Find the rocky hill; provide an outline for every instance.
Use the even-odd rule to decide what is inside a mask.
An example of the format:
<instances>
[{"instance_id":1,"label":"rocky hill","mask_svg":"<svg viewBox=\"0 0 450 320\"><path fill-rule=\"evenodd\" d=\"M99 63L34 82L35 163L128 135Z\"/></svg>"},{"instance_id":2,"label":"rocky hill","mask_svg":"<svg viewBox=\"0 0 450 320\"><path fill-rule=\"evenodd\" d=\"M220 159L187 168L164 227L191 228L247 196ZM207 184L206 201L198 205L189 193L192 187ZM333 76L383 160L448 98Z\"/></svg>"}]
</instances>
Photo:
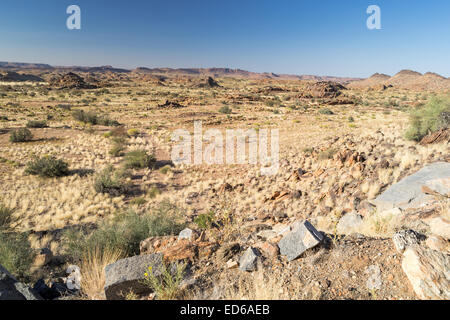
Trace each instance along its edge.
<instances>
[{"instance_id":1,"label":"rocky hill","mask_svg":"<svg viewBox=\"0 0 450 320\"><path fill-rule=\"evenodd\" d=\"M410 70L403 70L391 77L387 75L377 73L366 79L352 82L348 86L349 88L360 89L369 89L382 90L391 87L416 91L445 91L450 90L450 79L444 77L438 74L429 72L422 74L418 72Z\"/></svg>"}]
</instances>

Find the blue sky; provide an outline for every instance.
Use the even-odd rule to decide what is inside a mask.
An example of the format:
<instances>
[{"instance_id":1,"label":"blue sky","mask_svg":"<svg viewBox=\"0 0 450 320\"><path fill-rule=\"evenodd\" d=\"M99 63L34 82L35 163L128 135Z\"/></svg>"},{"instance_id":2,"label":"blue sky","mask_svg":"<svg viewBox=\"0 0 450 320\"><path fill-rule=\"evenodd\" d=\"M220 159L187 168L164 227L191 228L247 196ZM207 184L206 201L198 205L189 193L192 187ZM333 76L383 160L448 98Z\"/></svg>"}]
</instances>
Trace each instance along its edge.
<instances>
[{"instance_id":1,"label":"blue sky","mask_svg":"<svg viewBox=\"0 0 450 320\"><path fill-rule=\"evenodd\" d=\"M97 0L0 0L0 61L38 62L56 65L112 65L118 67L133 68L138 66L155 67L228 67L260 72L349 76L367 77L376 72L392 74L406 68L422 72L433 71L450 78L450 0L370 0L291 0L266 1L262 0L135 0L119 1ZM79 5L82 11L82 30L71 30L66 29L66 8L73 3ZM367 7L374 4L381 8L382 30L370 30L366 28Z\"/></svg>"}]
</instances>

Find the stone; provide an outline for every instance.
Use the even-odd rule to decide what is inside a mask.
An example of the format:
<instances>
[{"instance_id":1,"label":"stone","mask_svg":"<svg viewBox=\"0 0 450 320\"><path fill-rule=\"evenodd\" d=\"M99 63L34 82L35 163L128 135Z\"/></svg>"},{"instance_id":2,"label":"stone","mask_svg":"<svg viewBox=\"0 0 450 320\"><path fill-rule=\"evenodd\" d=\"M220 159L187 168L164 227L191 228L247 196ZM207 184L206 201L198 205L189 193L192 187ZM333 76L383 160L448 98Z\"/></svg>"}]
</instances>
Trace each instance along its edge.
<instances>
[{"instance_id":1,"label":"stone","mask_svg":"<svg viewBox=\"0 0 450 320\"><path fill-rule=\"evenodd\" d=\"M428 237L425 243L430 249L442 252L443 253L450 254L450 242L439 236L433 235L429 237Z\"/></svg>"},{"instance_id":2,"label":"stone","mask_svg":"<svg viewBox=\"0 0 450 320\"><path fill-rule=\"evenodd\" d=\"M292 231L288 233L279 241L278 245L280 249L280 253L283 255L286 255L289 261L295 260L297 258L307 250L314 247L320 243L323 239L323 235L314 228L307 220L303 222L298 222L293 225Z\"/></svg>"},{"instance_id":3,"label":"stone","mask_svg":"<svg viewBox=\"0 0 450 320\"><path fill-rule=\"evenodd\" d=\"M13 276L9 272L7 269L0 265L0 300L42 300L41 296L31 288L20 282Z\"/></svg>"},{"instance_id":4,"label":"stone","mask_svg":"<svg viewBox=\"0 0 450 320\"><path fill-rule=\"evenodd\" d=\"M189 228L185 228L185 229L181 231L178 237L178 240L186 239L193 242L195 235L193 230Z\"/></svg>"},{"instance_id":5,"label":"stone","mask_svg":"<svg viewBox=\"0 0 450 320\"><path fill-rule=\"evenodd\" d=\"M418 245L408 247L403 255L402 268L411 283L416 294L420 299L429 300L450 300L450 256L437 251L422 247Z\"/></svg>"},{"instance_id":6,"label":"stone","mask_svg":"<svg viewBox=\"0 0 450 320\"><path fill-rule=\"evenodd\" d=\"M278 246L272 243L268 242L264 242L257 245L257 247L261 250L264 255L270 258L273 258L279 255L279 250Z\"/></svg>"},{"instance_id":7,"label":"stone","mask_svg":"<svg viewBox=\"0 0 450 320\"><path fill-rule=\"evenodd\" d=\"M359 230L363 222L363 217L355 212L350 212L346 214L339 220L339 221L336 228L337 228L337 232L340 234L346 235L350 235L359 232Z\"/></svg>"},{"instance_id":8,"label":"stone","mask_svg":"<svg viewBox=\"0 0 450 320\"><path fill-rule=\"evenodd\" d=\"M175 236L163 236L161 237L151 237L141 241L140 246L140 254L150 254L159 252L171 246L177 241L177 237Z\"/></svg>"},{"instance_id":9,"label":"stone","mask_svg":"<svg viewBox=\"0 0 450 320\"><path fill-rule=\"evenodd\" d=\"M369 275L368 279L366 282L366 287L370 290L378 290L380 289L382 285L381 270L378 265L371 265L366 268L365 273Z\"/></svg>"},{"instance_id":10,"label":"stone","mask_svg":"<svg viewBox=\"0 0 450 320\"><path fill-rule=\"evenodd\" d=\"M238 267L238 263L236 261L230 260L228 262L227 260L226 266L227 264L227 269L234 269Z\"/></svg>"},{"instance_id":11,"label":"stone","mask_svg":"<svg viewBox=\"0 0 450 320\"><path fill-rule=\"evenodd\" d=\"M188 259L193 261L197 254L197 246L188 240L184 239L179 241L171 247L167 248L162 252L163 254L164 260L171 262Z\"/></svg>"},{"instance_id":12,"label":"stone","mask_svg":"<svg viewBox=\"0 0 450 320\"><path fill-rule=\"evenodd\" d=\"M46 248L42 248L37 250L36 249L36 254L33 263L32 268L38 269L50 263L53 258L53 255L50 249Z\"/></svg>"},{"instance_id":13,"label":"stone","mask_svg":"<svg viewBox=\"0 0 450 320\"><path fill-rule=\"evenodd\" d=\"M244 253L240 259L239 262L239 269L243 271L255 271L257 268L257 261L259 254L259 253L255 248L249 247Z\"/></svg>"},{"instance_id":14,"label":"stone","mask_svg":"<svg viewBox=\"0 0 450 320\"><path fill-rule=\"evenodd\" d=\"M122 259L105 267L105 284L104 289L106 298L109 300L119 300L124 299L124 296L131 291L137 294L146 293L150 289L141 282L145 278L144 274L148 271L148 267L152 266L153 275L157 276L161 275L163 256L162 254L150 254L148 255L143 255Z\"/></svg>"},{"instance_id":15,"label":"stone","mask_svg":"<svg viewBox=\"0 0 450 320\"><path fill-rule=\"evenodd\" d=\"M402 253L410 246L415 244L419 244L420 240L419 241L419 236L415 231L411 230L403 230L394 234L393 238L392 239L397 252Z\"/></svg>"},{"instance_id":16,"label":"stone","mask_svg":"<svg viewBox=\"0 0 450 320\"><path fill-rule=\"evenodd\" d=\"M448 240L450 240L450 221L442 217L435 217L430 219L426 219L425 221L430 227L431 232L436 235L440 236Z\"/></svg>"},{"instance_id":17,"label":"stone","mask_svg":"<svg viewBox=\"0 0 450 320\"><path fill-rule=\"evenodd\" d=\"M443 194L450 192L450 187L448 184L448 180L450 177L450 163L444 162L435 162L423 168L414 174L404 178L399 182L393 185L372 201L379 211L397 207L401 209L418 208L434 201L435 197L432 195L425 194L422 190L423 186L431 187Z\"/></svg>"}]
</instances>

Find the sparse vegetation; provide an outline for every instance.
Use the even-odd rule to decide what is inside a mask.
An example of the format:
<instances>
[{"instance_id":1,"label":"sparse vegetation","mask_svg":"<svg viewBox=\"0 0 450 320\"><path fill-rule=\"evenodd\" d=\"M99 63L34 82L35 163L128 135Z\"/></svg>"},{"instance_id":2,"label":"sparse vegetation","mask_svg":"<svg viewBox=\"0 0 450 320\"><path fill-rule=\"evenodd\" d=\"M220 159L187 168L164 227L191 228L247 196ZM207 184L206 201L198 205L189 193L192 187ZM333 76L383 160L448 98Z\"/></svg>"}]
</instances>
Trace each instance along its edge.
<instances>
[{"instance_id":1,"label":"sparse vegetation","mask_svg":"<svg viewBox=\"0 0 450 320\"><path fill-rule=\"evenodd\" d=\"M34 175L38 175L38 176L47 178L67 176L70 173L68 164L64 161L56 158L52 156L45 156L43 157L37 158L32 161L28 163L25 172L27 174Z\"/></svg>"},{"instance_id":2,"label":"sparse vegetation","mask_svg":"<svg viewBox=\"0 0 450 320\"><path fill-rule=\"evenodd\" d=\"M26 127L29 128L44 128L48 127L47 122L44 120L31 120L27 122Z\"/></svg>"},{"instance_id":3,"label":"sparse vegetation","mask_svg":"<svg viewBox=\"0 0 450 320\"><path fill-rule=\"evenodd\" d=\"M130 176L129 172L125 170L117 170L112 166L108 166L96 175L94 181L94 187L97 192L101 193L105 193L109 194L113 196L118 196L123 194L127 194L131 188L131 184L127 180Z\"/></svg>"},{"instance_id":4,"label":"sparse vegetation","mask_svg":"<svg viewBox=\"0 0 450 320\"><path fill-rule=\"evenodd\" d=\"M151 236L158 236L178 234L184 227L179 210L176 206L168 202L164 202L152 212L140 214L133 211L128 211L117 214L112 220L101 223L97 229L91 233L86 234L84 231L71 231L66 234L68 247L68 252L74 260L80 260L93 254L100 255L100 253L111 252L118 250L126 256L139 254L139 245L141 241Z\"/></svg>"},{"instance_id":5,"label":"sparse vegetation","mask_svg":"<svg viewBox=\"0 0 450 320\"><path fill-rule=\"evenodd\" d=\"M6 268L10 272L17 277L22 279L30 276L30 270L35 254L27 238L27 234L6 233L0 232L0 264Z\"/></svg>"},{"instance_id":6,"label":"sparse vegetation","mask_svg":"<svg viewBox=\"0 0 450 320\"><path fill-rule=\"evenodd\" d=\"M145 274L143 283L146 285L156 293L156 298L159 300L173 300L180 299L182 294L180 288L181 281L183 280L185 267L184 263L176 263L173 267L162 263L161 275L155 275L154 273L153 266L149 266L148 270Z\"/></svg>"},{"instance_id":7,"label":"sparse vegetation","mask_svg":"<svg viewBox=\"0 0 450 320\"><path fill-rule=\"evenodd\" d=\"M410 119L410 126L405 135L408 140L420 141L425 136L428 134L443 128L448 128L450 125L450 97L440 98L435 97L427 103L425 107L420 108L411 112Z\"/></svg>"},{"instance_id":8,"label":"sparse vegetation","mask_svg":"<svg viewBox=\"0 0 450 320\"><path fill-rule=\"evenodd\" d=\"M131 169L132 168L136 169L145 168L153 168L156 162L156 158L152 155L150 155L144 150L136 150L130 152L126 154L124 158L124 162L125 168Z\"/></svg>"},{"instance_id":9,"label":"sparse vegetation","mask_svg":"<svg viewBox=\"0 0 450 320\"><path fill-rule=\"evenodd\" d=\"M23 142L28 142L32 140L33 136L31 132L31 131L26 128L22 128L14 130L13 130L10 135L10 141L14 143Z\"/></svg>"}]
</instances>

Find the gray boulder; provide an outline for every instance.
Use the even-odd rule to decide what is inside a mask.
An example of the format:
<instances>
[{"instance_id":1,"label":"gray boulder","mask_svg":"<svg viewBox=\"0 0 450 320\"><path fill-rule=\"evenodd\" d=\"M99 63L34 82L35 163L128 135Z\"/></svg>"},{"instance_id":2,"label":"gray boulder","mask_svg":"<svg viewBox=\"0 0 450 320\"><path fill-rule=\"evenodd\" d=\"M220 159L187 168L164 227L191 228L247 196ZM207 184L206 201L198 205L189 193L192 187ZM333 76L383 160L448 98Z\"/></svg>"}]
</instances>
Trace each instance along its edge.
<instances>
[{"instance_id":1,"label":"gray boulder","mask_svg":"<svg viewBox=\"0 0 450 320\"><path fill-rule=\"evenodd\" d=\"M450 185L449 181L450 177L450 163L444 162L437 162L426 166L414 174L404 178L399 182L393 185L371 202L377 207L378 211L388 210L397 207L401 209L416 208L433 201L436 197L423 192L423 187L425 187L441 194L445 195L450 193Z\"/></svg>"},{"instance_id":2,"label":"gray boulder","mask_svg":"<svg viewBox=\"0 0 450 320\"><path fill-rule=\"evenodd\" d=\"M288 233L282 238L278 244L280 251L281 255L286 255L289 261L294 260L307 250L319 244L323 239L323 235L314 228L307 220L303 222L297 222L292 226L292 231Z\"/></svg>"},{"instance_id":3,"label":"gray boulder","mask_svg":"<svg viewBox=\"0 0 450 320\"><path fill-rule=\"evenodd\" d=\"M140 294L152 291L141 282L145 279L144 273L148 272L148 267L152 266L152 271L155 276L160 276L162 271L163 255L159 253L159 254L142 255L124 259L118 261L105 267L105 285L104 289L106 298L109 300L121 300L131 291L136 294Z\"/></svg>"},{"instance_id":4,"label":"gray boulder","mask_svg":"<svg viewBox=\"0 0 450 320\"><path fill-rule=\"evenodd\" d=\"M29 287L19 281L7 271L4 267L0 265L0 300L42 300L42 297Z\"/></svg>"},{"instance_id":5,"label":"gray boulder","mask_svg":"<svg viewBox=\"0 0 450 320\"><path fill-rule=\"evenodd\" d=\"M194 240L194 238L195 234L193 230L189 228L185 228L185 229L181 231L178 237L178 240L186 239L190 241Z\"/></svg>"},{"instance_id":6,"label":"gray boulder","mask_svg":"<svg viewBox=\"0 0 450 320\"><path fill-rule=\"evenodd\" d=\"M257 261L259 253L255 248L249 247L244 253L241 258L239 262L239 269L243 271L255 271L257 268Z\"/></svg>"}]
</instances>

